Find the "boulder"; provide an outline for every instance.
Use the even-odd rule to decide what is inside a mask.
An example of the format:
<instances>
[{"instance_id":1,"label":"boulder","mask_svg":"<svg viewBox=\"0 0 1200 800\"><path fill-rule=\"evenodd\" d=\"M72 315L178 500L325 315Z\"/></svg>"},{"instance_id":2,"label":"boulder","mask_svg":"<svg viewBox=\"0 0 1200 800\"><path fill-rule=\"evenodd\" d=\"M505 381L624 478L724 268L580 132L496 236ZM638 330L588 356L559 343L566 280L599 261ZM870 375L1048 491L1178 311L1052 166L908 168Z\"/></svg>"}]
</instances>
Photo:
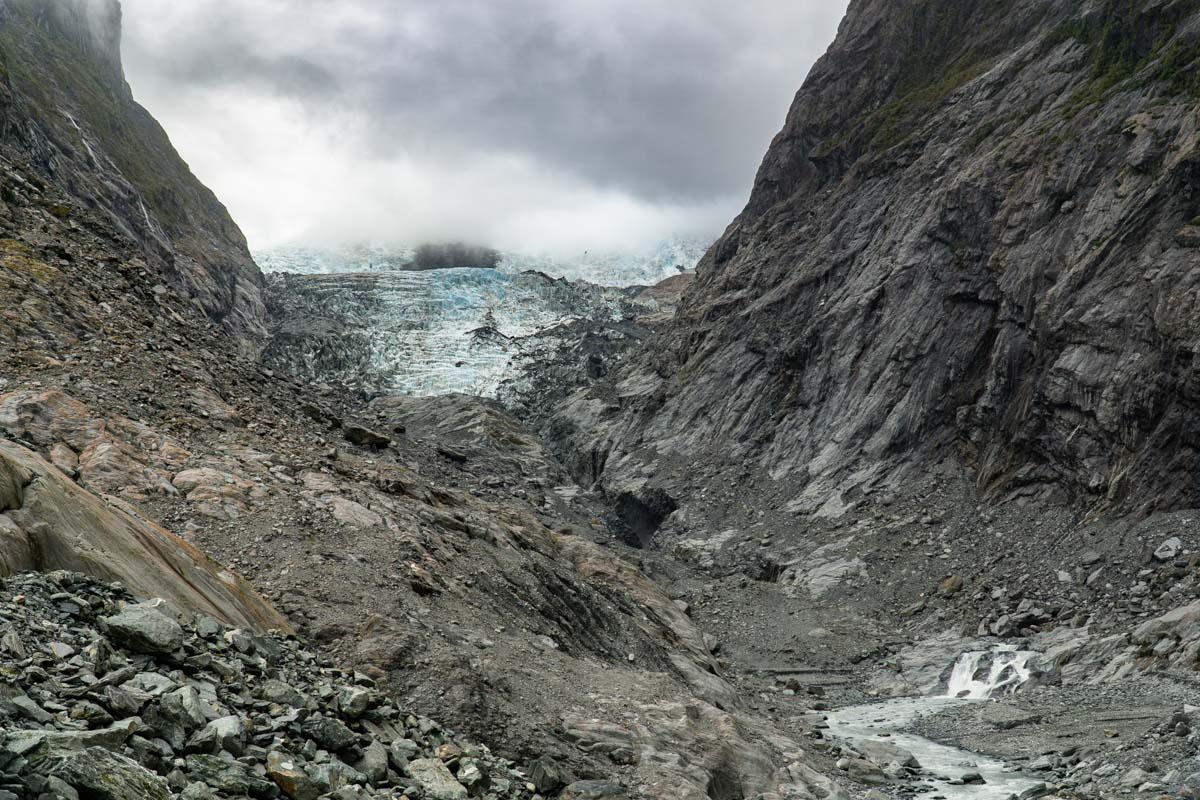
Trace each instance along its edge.
<instances>
[{"instance_id":1,"label":"boulder","mask_svg":"<svg viewBox=\"0 0 1200 800\"><path fill-rule=\"evenodd\" d=\"M322 747L332 752L337 752L349 747L357 742L357 735L338 719L317 715L307 720L304 725L304 732Z\"/></svg>"},{"instance_id":2,"label":"boulder","mask_svg":"<svg viewBox=\"0 0 1200 800\"><path fill-rule=\"evenodd\" d=\"M166 780L126 757L103 748L93 747L81 750L60 751L49 757L47 772L83 792L90 800L171 800L172 795Z\"/></svg>"},{"instance_id":3,"label":"boulder","mask_svg":"<svg viewBox=\"0 0 1200 800\"><path fill-rule=\"evenodd\" d=\"M378 450L386 449L391 443L391 439L387 436L363 426L355 424L345 424L342 429L343 437L349 442L369 449Z\"/></svg>"},{"instance_id":4,"label":"boulder","mask_svg":"<svg viewBox=\"0 0 1200 800\"><path fill-rule=\"evenodd\" d=\"M272 784L252 771L245 765L228 757L204 754L188 755L185 763L187 769L196 779L212 788L230 795L250 795L261 796L270 792L272 788Z\"/></svg>"},{"instance_id":5,"label":"boulder","mask_svg":"<svg viewBox=\"0 0 1200 800\"><path fill-rule=\"evenodd\" d=\"M408 774L421 789L428 800L467 800L468 791L453 775L441 760L436 758L425 758L412 761L407 765Z\"/></svg>"},{"instance_id":6,"label":"boulder","mask_svg":"<svg viewBox=\"0 0 1200 800\"><path fill-rule=\"evenodd\" d=\"M560 795L560 800L623 800L627 795L621 786L602 780L588 780L575 782L566 787Z\"/></svg>"},{"instance_id":7,"label":"boulder","mask_svg":"<svg viewBox=\"0 0 1200 800\"><path fill-rule=\"evenodd\" d=\"M362 758L354 765L355 769L364 775L369 782L374 783L382 782L386 778L388 767L388 750L381 742L374 741L364 749Z\"/></svg>"},{"instance_id":8,"label":"boulder","mask_svg":"<svg viewBox=\"0 0 1200 800\"><path fill-rule=\"evenodd\" d=\"M261 699L268 702L300 708L305 706L307 702L306 697L288 683L275 679L267 679L257 688L256 695Z\"/></svg>"},{"instance_id":9,"label":"boulder","mask_svg":"<svg viewBox=\"0 0 1200 800\"><path fill-rule=\"evenodd\" d=\"M1035 712L1002 703L988 703L983 709L980 716L985 723L1004 730L1012 729L1024 725L1031 724L1041 721L1041 716Z\"/></svg>"},{"instance_id":10,"label":"boulder","mask_svg":"<svg viewBox=\"0 0 1200 800\"><path fill-rule=\"evenodd\" d=\"M272 751L267 755L266 771L267 775L287 797L293 800L316 800L320 794L320 789L303 768L302 764L293 757L280 751Z\"/></svg>"},{"instance_id":11,"label":"boulder","mask_svg":"<svg viewBox=\"0 0 1200 800\"><path fill-rule=\"evenodd\" d=\"M549 794L566 785L569 779L565 770L552 758L548 756L542 756L532 761L529 766L528 775L530 782L534 784L538 791L544 794Z\"/></svg>"},{"instance_id":12,"label":"boulder","mask_svg":"<svg viewBox=\"0 0 1200 800\"><path fill-rule=\"evenodd\" d=\"M157 607L142 603L128 606L118 614L103 619L104 627L109 637L116 643L134 652L152 655L171 655L181 650L183 642L183 631L179 624L169 618Z\"/></svg>"},{"instance_id":13,"label":"boulder","mask_svg":"<svg viewBox=\"0 0 1200 800\"><path fill-rule=\"evenodd\" d=\"M66 475L28 449L14 443L0 440L0 532L0 575L24 571L68 570L92 575L105 580L119 581L140 597L162 597L177 608L205 614L258 631L274 628L291 633L291 625L243 580L179 538L146 519L106 503L73 482Z\"/></svg>"},{"instance_id":14,"label":"boulder","mask_svg":"<svg viewBox=\"0 0 1200 800\"><path fill-rule=\"evenodd\" d=\"M1160 544L1155 550L1153 554L1154 559L1161 562L1168 562L1173 560L1183 551L1183 541L1178 537L1171 537Z\"/></svg>"},{"instance_id":15,"label":"boulder","mask_svg":"<svg viewBox=\"0 0 1200 800\"><path fill-rule=\"evenodd\" d=\"M369 690L355 686L346 686L338 694L338 708L344 716L351 719L355 719L362 715L370 705L372 694Z\"/></svg>"},{"instance_id":16,"label":"boulder","mask_svg":"<svg viewBox=\"0 0 1200 800\"><path fill-rule=\"evenodd\" d=\"M229 715L212 721L194 735L186 746L189 751L216 755L223 751L238 756L244 751L245 728L241 719L235 715Z\"/></svg>"},{"instance_id":17,"label":"boulder","mask_svg":"<svg viewBox=\"0 0 1200 800\"><path fill-rule=\"evenodd\" d=\"M921 766L913 754L909 751L893 743L885 741L864 739L859 741L855 741L852 746L845 748L853 751L868 760L880 765L886 765L894 762L906 767L917 769Z\"/></svg>"}]
</instances>

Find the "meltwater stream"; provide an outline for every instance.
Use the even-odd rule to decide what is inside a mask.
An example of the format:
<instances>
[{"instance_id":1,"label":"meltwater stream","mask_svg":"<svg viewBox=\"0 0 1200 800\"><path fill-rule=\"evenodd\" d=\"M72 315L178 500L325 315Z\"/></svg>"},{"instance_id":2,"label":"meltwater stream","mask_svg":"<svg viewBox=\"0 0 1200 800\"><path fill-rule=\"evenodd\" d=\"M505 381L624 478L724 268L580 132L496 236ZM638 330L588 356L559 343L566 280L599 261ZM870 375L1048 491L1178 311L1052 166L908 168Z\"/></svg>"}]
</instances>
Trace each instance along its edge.
<instances>
[{"instance_id":1,"label":"meltwater stream","mask_svg":"<svg viewBox=\"0 0 1200 800\"><path fill-rule=\"evenodd\" d=\"M829 735L853 746L856 741L885 741L912 753L926 775L911 781L918 795L938 795L953 800L1006 800L1039 786L1041 782L1027 775L1009 770L998 760L946 745L903 731L920 718L948 708L970 703L986 702L987 698L1011 691L1029 676L1028 661L1032 653L1005 647L996 650L965 653L955 662L945 695L896 699L878 703L853 706L833 711L828 715ZM957 785L953 782L975 772L984 779L982 784Z\"/></svg>"}]
</instances>

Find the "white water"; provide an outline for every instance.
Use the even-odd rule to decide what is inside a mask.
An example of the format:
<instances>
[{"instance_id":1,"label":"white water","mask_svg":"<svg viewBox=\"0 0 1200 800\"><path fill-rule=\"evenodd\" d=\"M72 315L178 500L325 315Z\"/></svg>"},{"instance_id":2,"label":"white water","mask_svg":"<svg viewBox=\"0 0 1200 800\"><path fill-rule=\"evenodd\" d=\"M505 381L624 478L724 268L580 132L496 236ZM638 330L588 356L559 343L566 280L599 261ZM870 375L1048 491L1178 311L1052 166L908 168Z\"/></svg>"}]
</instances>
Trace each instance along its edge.
<instances>
[{"instance_id":1,"label":"white water","mask_svg":"<svg viewBox=\"0 0 1200 800\"><path fill-rule=\"evenodd\" d=\"M91 145L88 141L84 133L73 116L69 113L63 112L65 116L78 134L94 166L100 167L100 163Z\"/></svg>"},{"instance_id":2,"label":"white water","mask_svg":"<svg viewBox=\"0 0 1200 800\"><path fill-rule=\"evenodd\" d=\"M955 662L945 696L902 698L879 703L853 706L837 710L828 715L829 735L851 743L866 740L885 741L912 752L926 774L911 782L919 795L936 794L951 800L1006 800L1042 783L1027 775L1008 770L1001 761L946 745L902 731L919 719L947 708L986 701L988 697L1010 691L1029 677L1028 662L1033 653L1002 646L996 650L964 653ZM984 778L984 784L954 785L950 782L973 772L979 773Z\"/></svg>"},{"instance_id":3,"label":"white water","mask_svg":"<svg viewBox=\"0 0 1200 800\"><path fill-rule=\"evenodd\" d=\"M1029 660L1035 653L1028 651L1021 651L1009 646L1002 646L990 651L975 651L963 653L956 662L948 682L947 697L972 699L984 699L1012 691L1030 677Z\"/></svg>"}]
</instances>

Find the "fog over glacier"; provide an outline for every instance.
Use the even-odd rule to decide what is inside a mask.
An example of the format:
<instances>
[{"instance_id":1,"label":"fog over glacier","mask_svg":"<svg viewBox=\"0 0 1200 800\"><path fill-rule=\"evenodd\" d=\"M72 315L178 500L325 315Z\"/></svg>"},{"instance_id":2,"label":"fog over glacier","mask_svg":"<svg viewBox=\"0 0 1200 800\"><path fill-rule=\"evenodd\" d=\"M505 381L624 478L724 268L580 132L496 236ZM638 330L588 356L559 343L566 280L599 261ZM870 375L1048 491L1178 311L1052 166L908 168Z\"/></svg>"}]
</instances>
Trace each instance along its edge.
<instances>
[{"instance_id":1,"label":"fog over glacier","mask_svg":"<svg viewBox=\"0 0 1200 800\"><path fill-rule=\"evenodd\" d=\"M137 98L160 119L193 169L226 203L257 249L292 243L408 243L428 239L467 239L518 252L564 252L645 247L669 238L712 239L742 207L760 156L780 124L794 90L832 35L845 0L658 0L504 0L192 0L125 0L124 50L128 78Z\"/></svg>"}]
</instances>

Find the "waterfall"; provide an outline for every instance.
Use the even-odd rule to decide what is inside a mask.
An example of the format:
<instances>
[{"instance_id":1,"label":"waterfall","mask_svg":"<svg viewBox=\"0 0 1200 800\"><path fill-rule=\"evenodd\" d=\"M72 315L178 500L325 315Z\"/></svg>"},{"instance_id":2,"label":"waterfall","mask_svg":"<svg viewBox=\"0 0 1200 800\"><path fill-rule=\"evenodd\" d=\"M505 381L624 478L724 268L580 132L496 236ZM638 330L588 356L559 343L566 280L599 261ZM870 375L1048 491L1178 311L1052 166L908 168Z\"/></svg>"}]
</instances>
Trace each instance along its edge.
<instances>
[{"instance_id":1,"label":"waterfall","mask_svg":"<svg viewBox=\"0 0 1200 800\"><path fill-rule=\"evenodd\" d=\"M1031 651L1022 651L1010 646L1002 646L990 651L972 651L963 653L955 662L948 684L946 696L973 699L984 699L994 695L1012 691L1030 677L1029 660L1035 653Z\"/></svg>"}]
</instances>

